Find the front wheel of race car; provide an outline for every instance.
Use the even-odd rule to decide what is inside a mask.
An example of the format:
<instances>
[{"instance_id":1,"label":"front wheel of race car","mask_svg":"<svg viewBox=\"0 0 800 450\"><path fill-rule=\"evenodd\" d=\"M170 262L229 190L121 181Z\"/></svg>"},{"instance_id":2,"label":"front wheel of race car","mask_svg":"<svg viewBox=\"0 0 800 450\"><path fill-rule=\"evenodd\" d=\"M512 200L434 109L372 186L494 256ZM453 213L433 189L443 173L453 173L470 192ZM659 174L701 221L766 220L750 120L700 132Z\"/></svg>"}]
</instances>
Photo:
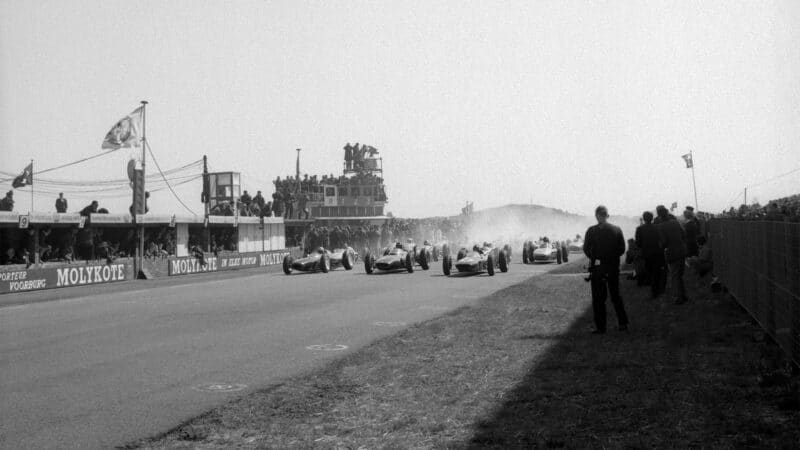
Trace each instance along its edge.
<instances>
[{"instance_id":1,"label":"front wheel of race car","mask_svg":"<svg viewBox=\"0 0 800 450\"><path fill-rule=\"evenodd\" d=\"M451 274L452 264L452 259L450 256L446 256L442 259L443 263L443 272L445 276L449 276Z\"/></svg>"},{"instance_id":2,"label":"front wheel of race car","mask_svg":"<svg viewBox=\"0 0 800 450\"><path fill-rule=\"evenodd\" d=\"M438 262L439 260L439 254L440 252L438 248L437 247L433 247L432 253L432 257L434 262Z\"/></svg>"},{"instance_id":3,"label":"front wheel of race car","mask_svg":"<svg viewBox=\"0 0 800 450\"><path fill-rule=\"evenodd\" d=\"M441 251L442 257L446 257L450 256L450 250L448 244L443 244Z\"/></svg>"},{"instance_id":4,"label":"front wheel of race car","mask_svg":"<svg viewBox=\"0 0 800 450\"><path fill-rule=\"evenodd\" d=\"M343 253L342 258L342 264L345 270L352 270L355 262L354 253L351 248L347 248Z\"/></svg>"},{"instance_id":5,"label":"front wheel of race car","mask_svg":"<svg viewBox=\"0 0 800 450\"><path fill-rule=\"evenodd\" d=\"M488 275L492 276L495 274L494 261L494 257L491 253L487 258L486 267Z\"/></svg>"},{"instance_id":6,"label":"front wheel of race car","mask_svg":"<svg viewBox=\"0 0 800 450\"><path fill-rule=\"evenodd\" d=\"M507 253L504 249L499 252L498 263L501 272L505 273L508 272L508 258Z\"/></svg>"},{"instance_id":7,"label":"front wheel of race car","mask_svg":"<svg viewBox=\"0 0 800 450\"><path fill-rule=\"evenodd\" d=\"M523 264L527 264L529 263L528 252L529 247L528 246L528 242L525 242L523 246L522 256L523 260Z\"/></svg>"},{"instance_id":8,"label":"front wheel of race car","mask_svg":"<svg viewBox=\"0 0 800 450\"><path fill-rule=\"evenodd\" d=\"M423 270L429 270L429 266L428 255L429 257L427 250L423 248L420 252L418 258L420 265Z\"/></svg>"},{"instance_id":9,"label":"front wheel of race car","mask_svg":"<svg viewBox=\"0 0 800 450\"><path fill-rule=\"evenodd\" d=\"M411 252L407 252L405 262L406 268L409 273L413 273L414 269L414 257Z\"/></svg>"},{"instance_id":10,"label":"front wheel of race car","mask_svg":"<svg viewBox=\"0 0 800 450\"><path fill-rule=\"evenodd\" d=\"M286 275L290 275L292 273L292 269L293 259L291 255L286 255L283 260L283 270Z\"/></svg>"},{"instance_id":11,"label":"front wheel of race car","mask_svg":"<svg viewBox=\"0 0 800 450\"><path fill-rule=\"evenodd\" d=\"M331 263L329 255L325 254L323 254L320 258L320 269L323 273L327 273L330 271L331 267Z\"/></svg>"},{"instance_id":12,"label":"front wheel of race car","mask_svg":"<svg viewBox=\"0 0 800 450\"><path fill-rule=\"evenodd\" d=\"M557 264L562 264L562 257L561 252L559 249L556 253L556 258Z\"/></svg>"},{"instance_id":13,"label":"front wheel of race car","mask_svg":"<svg viewBox=\"0 0 800 450\"><path fill-rule=\"evenodd\" d=\"M367 274L372 274L374 270L374 257L370 254L372 253L367 252L365 255L364 260L365 266L365 270Z\"/></svg>"}]
</instances>

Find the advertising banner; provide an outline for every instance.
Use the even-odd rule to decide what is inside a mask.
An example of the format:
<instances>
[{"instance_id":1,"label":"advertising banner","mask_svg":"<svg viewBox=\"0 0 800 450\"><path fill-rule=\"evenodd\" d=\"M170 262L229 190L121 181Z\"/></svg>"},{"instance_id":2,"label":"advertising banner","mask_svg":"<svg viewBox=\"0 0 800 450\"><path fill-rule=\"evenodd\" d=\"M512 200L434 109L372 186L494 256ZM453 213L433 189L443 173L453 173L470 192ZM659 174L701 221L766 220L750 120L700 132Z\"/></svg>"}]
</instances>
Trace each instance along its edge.
<instances>
[{"instance_id":1,"label":"advertising banner","mask_svg":"<svg viewBox=\"0 0 800 450\"><path fill-rule=\"evenodd\" d=\"M0 272L0 294L6 293L89 285L108 283L126 280L131 272L127 264L99 264L97 265L77 265L68 267L21 270L5 272Z\"/></svg>"},{"instance_id":2,"label":"advertising banner","mask_svg":"<svg viewBox=\"0 0 800 450\"><path fill-rule=\"evenodd\" d=\"M206 257L202 262L200 258L193 256L173 258L168 261L168 272L169 276L187 275L190 274L208 272L214 272L247 268L253 268L278 264L282 263L284 257L291 253L287 250L281 250L277 251L243 253L234 255L218 256L212 256Z\"/></svg>"}]
</instances>

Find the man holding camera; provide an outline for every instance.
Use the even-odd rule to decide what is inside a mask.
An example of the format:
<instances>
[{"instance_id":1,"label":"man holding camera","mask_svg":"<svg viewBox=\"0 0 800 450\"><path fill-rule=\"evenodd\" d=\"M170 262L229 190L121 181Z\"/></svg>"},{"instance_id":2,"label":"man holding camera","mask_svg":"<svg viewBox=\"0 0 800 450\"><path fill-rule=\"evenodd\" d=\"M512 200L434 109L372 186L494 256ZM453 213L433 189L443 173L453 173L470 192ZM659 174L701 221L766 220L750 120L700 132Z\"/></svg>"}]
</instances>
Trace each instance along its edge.
<instances>
[{"instance_id":1,"label":"man holding camera","mask_svg":"<svg viewBox=\"0 0 800 450\"><path fill-rule=\"evenodd\" d=\"M628 320L619 291L619 277L620 257L625 253L626 243L620 228L607 222L608 212L605 206L601 205L596 208L595 214L598 224L591 227L586 231L583 249L590 262L590 277L594 318L596 328L592 334L604 334L606 330L606 299L609 292L617 317L620 331L628 331Z\"/></svg>"}]
</instances>

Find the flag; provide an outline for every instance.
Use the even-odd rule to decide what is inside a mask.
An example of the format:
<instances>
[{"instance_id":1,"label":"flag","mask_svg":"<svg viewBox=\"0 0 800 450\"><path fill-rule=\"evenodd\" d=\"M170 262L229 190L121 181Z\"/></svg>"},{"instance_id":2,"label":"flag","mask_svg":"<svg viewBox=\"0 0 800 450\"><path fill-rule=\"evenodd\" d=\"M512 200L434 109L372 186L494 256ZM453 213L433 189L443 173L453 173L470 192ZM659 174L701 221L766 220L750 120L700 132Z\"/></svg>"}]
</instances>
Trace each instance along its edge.
<instances>
[{"instance_id":1,"label":"flag","mask_svg":"<svg viewBox=\"0 0 800 450\"><path fill-rule=\"evenodd\" d=\"M692 168L693 166L692 154L690 153L688 154L686 154L682 155L682 157L685 161L687 169L688 168Z\"/></svg>"},{"instance_id":2,"label":"flag","mask_svg":"<svg viewBox=\"0 0 800 450\"><path fill-rule=\"evenodd\" d=\"M32 185L33 181L33 170L32 166L33 162L32 162L27 166L26 166L22 173L13 180L12 184L13 188L19 188L28 185Z\"/></svg>"},{"instance_id":3,"label":"flag","mask_svg":"<svg viewBox=\"0 0 800 450\"><path fill-rule=\"evenodd\" d=\"M137 147L141 145L142 116L144 110L144 106L140 106L129 115L122 119L114 125L104 138L101 149L119 149L125 147Z\"/></svg>"},{"instance_id":4,"label":"flag","mask_svg":"<svg viewBox=\"0 0 800 450\"><path fill-rule=\"evenodd\" d=\"M673 210L677 208L678 207L678 203L677 202L673 202L670 209Z\"/></svg>"}]
</instances>

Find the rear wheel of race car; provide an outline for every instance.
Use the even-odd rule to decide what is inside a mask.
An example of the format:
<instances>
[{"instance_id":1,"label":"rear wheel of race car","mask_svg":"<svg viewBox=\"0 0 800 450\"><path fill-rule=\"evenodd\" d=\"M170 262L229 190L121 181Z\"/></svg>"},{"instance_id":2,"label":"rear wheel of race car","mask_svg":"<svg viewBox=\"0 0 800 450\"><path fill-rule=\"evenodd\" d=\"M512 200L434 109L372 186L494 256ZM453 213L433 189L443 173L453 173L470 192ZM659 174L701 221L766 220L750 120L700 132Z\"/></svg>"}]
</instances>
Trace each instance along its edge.
<instances>
[{"instance_id":1,"label":"rear wheel of race car","mask_svg":"<svg viewBox=\"0 0 800 450\"><path fill-rule=\"evenodd\" d=\"M452 259L450 256L446 256L442 259L443 263L443 272L445 276L449 276L451 273L452 263Z\"/></svg>"},{"instance_id":2,"label":"rear wheel of race car","mask_svg":"<svg viewBox=\"0 0 800 450\"><path fill-rule=\"evenodd\" d=\"M437 247L433 247L432 252L432 257L434 262L438 262L439 258L439 251Z\"/></svg>"},{"instance_id":3,"label":"rear wheel of race car","mask_svg":"<svg viewBox=\"0 0 800 450\"><path fill-rule=\"evenodd\" d=\"M494 265L494 257L491 253L487 258L486 266L487 272L491 277L495 274Z\"/></svg>"},{"instance_id":4,"label":"rear wheel of race car","mask_svg":"<svg viewBox=\"0 0 800 450\"><path fill-rule=\"evenodd\" d=\"M283 260L283 270L286 275L290 275L292 273L292 269L293 259L291 255L286 255Z\"/></svg>"},{"instance_id":5,"label":"rear wheel of race car","mask_svg":"<svg viewBox=\"0 0 800 450\"><path fill-rule=\"evenodd\" d=\"M347 248L343 253L342 258L342 264L345 270L352 270L355 262L354 253L351 249Z\"/></svg>"},{"instance_id":6,"label":"rear wheel of race car","mask_svg":"<svg viewBox=\"0 0 800 450\"><path fill-rule=\"evenodd\" d=\"M528 264L529 260L528 256L529 246L528 242L523 243L522 259L523 257L523 264Z\"/></svg>"},{"instance_id":7,"label":"rear wheel of race car","mask_svg":"<svg viewBox=\"0 0 800 450\"><path fill-rule=\"evenodd\" d=\"M507 263L510 263L511 261L512 254L512 250L510 245L506 244L505 246L504 244L503 250L505 250Z\"/></svg>"},{"instance_id":8,"label":"rear wheel of race car","mask_svg":"<svg viewBox=\"0 0 800 450\"><path fill-rule=\"evenodd\" d=\"M565 246L562 250L562 259L564 263L567 263L569 259L569 253L567 248Z\"/></svg>"},{"instance_id":9,"label":"rear wheel of race car","mask_svg":"<svg viewBox=\"0 0 800 450\"><path fill-rule=\"evenodd\" d=\"M411 252L407 252L405 262L407 271L412 274L414 270L414 258Z\"/></svg>"},{"instance_id":10,"label":"rear wheel of race car","mask_svg":"<svg viewBox=\"0 0 800 450\"><path fill-rule=\"evenodd\" d=\"M374 270L374 257L370 254L372 253L367 252L364 258L365 266L365 270L367 274L372 274Z\"/></svg>"},{"instance_id":11,"label":"rear wheel of race car","mask_svg":"<svg viewBox=\"0 0 800 450\"><path fill-rule=\"evenodd\" d=\"M320 269L323 273L327 273L329 272L331 267L331 263L329 255L325 254L323 254L320 258Z\"/></svg>"},{"instance_id":12,"label":"rear wheel of race car","mask_svg":"<svg viewBox=\"0 0 800 450\"><path fill-rule=\"evenodd\" d=\"M429 270L429 262L428 260L429 256L427 250L423 248L420 252L419 257L418 256L420 265L423 270Z\"/></svg>"},{"instance_id":13,"label":"rear wheel of race car","mask_svg":"<svg viewBox=\"0 0 800 450\"><path fill-rule=\"evenodd\" d=\"M462 259L466 256L467 253L465 249L460 249L455 260L458 261Z\"/></svg>"},{"instance_id":14,"label":"rear wheel of race car","mask_svg":"<svg viewBox=\"0 0 800 450\"><path fill-rule=\"evenodd\" d=\"M562 264L562 257L561 252L559 249L556 253L556 258L557 264Z\"/></svg>"},{"instance_id":15,"label":"rear wheel of race car","mask_svg":"<svg viewBox=\"0 0 800 450\"><path fill-rule=\"evenodd\" d=\"M443 244L441 251L441 253L443 257L446 257L450 256L450 250L448 245L447 244Z\"/></svg>"},{"instance_id":16,"label":"rear wheel of race car","mask_svg":"<svg viewBox=\"0 0 800 450\"><path fill-rule=\"evenodd\" d=\"M503 250L499 252L498 263L499 268L501 272L505 273L508 272L508 259L507 254L505 250Z\"/></svg>"}]
</instances>

